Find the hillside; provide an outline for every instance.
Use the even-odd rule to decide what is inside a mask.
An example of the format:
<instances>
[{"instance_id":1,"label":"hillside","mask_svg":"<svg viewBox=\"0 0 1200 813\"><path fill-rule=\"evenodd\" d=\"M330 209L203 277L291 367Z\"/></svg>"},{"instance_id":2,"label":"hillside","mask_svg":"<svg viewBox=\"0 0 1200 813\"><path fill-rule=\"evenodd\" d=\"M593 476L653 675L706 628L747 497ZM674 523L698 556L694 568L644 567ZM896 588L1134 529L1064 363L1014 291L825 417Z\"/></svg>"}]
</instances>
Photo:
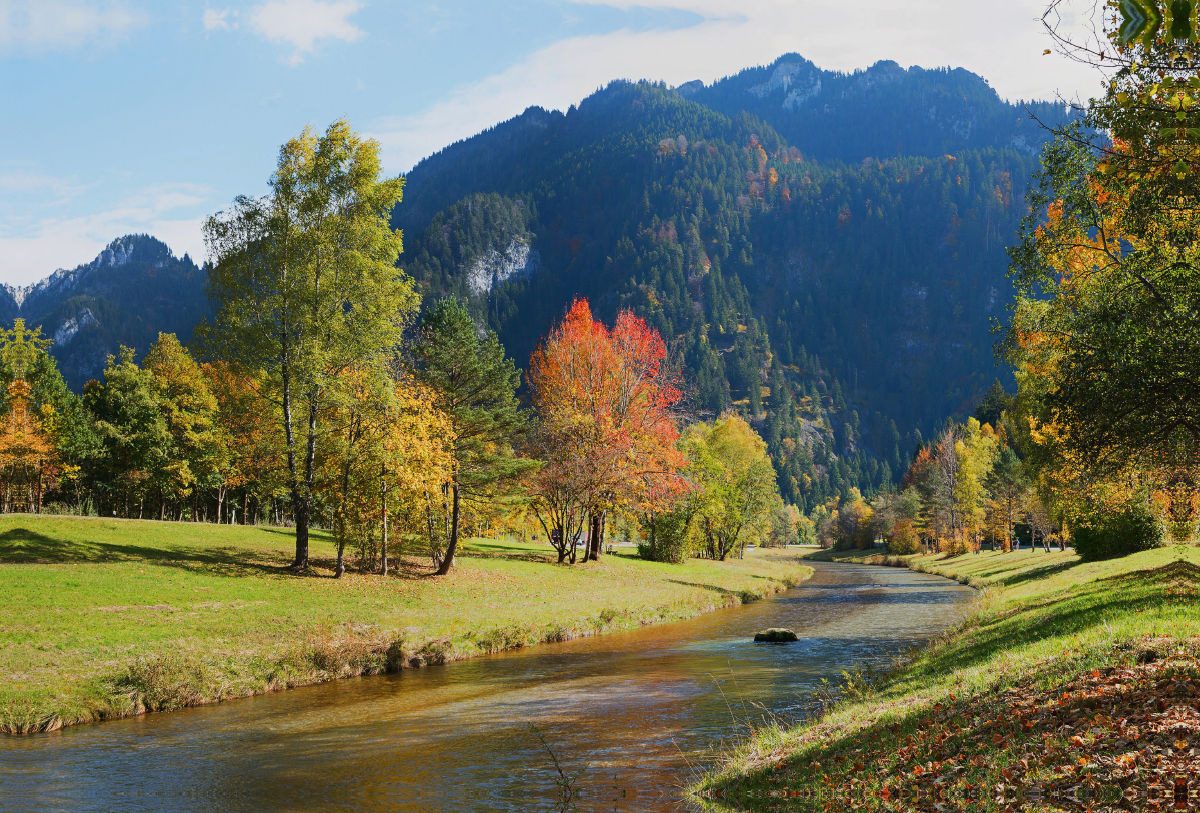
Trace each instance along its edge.
<instances>
[{"instance_id":1,"label":"hillside","mask_svg":"<svg viewBox=\"0 0 1200 813\"><path fill-rule=\"evenodd\" d=\"M681 95L733 117L743 110L767 123L793 146L812 158L856 163L867 157L882 158L900 155L934 157L966 150L1011 149L1036 157L1050 134L1030 118L1030 113L1047 126L1062 122L1065 114L1063 105L1045 102L1009 103L1000 99L984 78L963 69L904 69L892 61L881 61L867 69L848 73L824 71L794 52L783 56L768 66L748 69L707 86L695 81L676 88Z\"/></svg>"},{"instance_id":2,"label":"hillside","mask_svg":"<svg viewBox=\"0 0 1200 813\"><path fill-rule=\"evenodd\" d=\"M963 72L898 71L882 63L855 78L822 74L821 83L860 95L830 115L830 129L859 127L888 134L913 127L933 154L863 158L821 161L790 143L769 122L743 111L731 117L713 107L733 104L738 86L777 75L785 63L702 88L616 82L560 115L535 109L435 155L414 169L394 221L408 233L403 265L419 282L426 297L465 297L520 361L574 296L587 296L604 319L629 306L676 343L696 390L695 410L711 415L734 404L753 418L771 447L785 496L808 508L855 487L869 492L897 478L905 454L948 415L971 410L995 377L1009 378L993 361L991 327L1010 297L1006 251L1023 210L1021 195L1037 165L1030 143L1011 134L1017 126L1041 133L1033 122L1016 125L1016 108L999 100L983 81ZM928 117L914 124L901 102L886 108L871 129L862 110L883 79L893 83L897 99L972 89L963 107L976 121L969 129ZM788 83L745 105L773 117L811 144L824 125L779 115Z\"/></svg>"},{"instance_id":3,"label":"hillside","mask_svg":"<svg viewBox=\"0 0 1200 813\"><path fill-rule=\"evenodd\" d=\"M415 278L427 303L448 295L466 299L479 322L495 329L520 366L574 297L587 297L600 317L611 322L620 308L630 307L670 340L695 391L691 409L703 417L734 406L750 418L768 442L785 497L808 510L857 487L867 494L897 479L914 444L952 415L971 411L994 379L1012 380L993 360L991 328L1011 298L1006 251L1024 209L1022 200L1047 134L1022 106L1003 102L982 78L961 70L924 70L883 62L852 74L829 73L792 54L706 86L615 82L562 113L535 108L425 159L407 175L405 196L392 221L406 232L402 266ZM161 329L187 339L205 309L202 269L150 237L118 239L93 261L31 287L0 292L0 317L23 316L55 339L54 354L73 388L101 372L105 357L123 343L144 350ZM1039 103L1027 107L1043 122L1056 122L1063 114L1061 106Z\"/></svg>"}]
</instances>

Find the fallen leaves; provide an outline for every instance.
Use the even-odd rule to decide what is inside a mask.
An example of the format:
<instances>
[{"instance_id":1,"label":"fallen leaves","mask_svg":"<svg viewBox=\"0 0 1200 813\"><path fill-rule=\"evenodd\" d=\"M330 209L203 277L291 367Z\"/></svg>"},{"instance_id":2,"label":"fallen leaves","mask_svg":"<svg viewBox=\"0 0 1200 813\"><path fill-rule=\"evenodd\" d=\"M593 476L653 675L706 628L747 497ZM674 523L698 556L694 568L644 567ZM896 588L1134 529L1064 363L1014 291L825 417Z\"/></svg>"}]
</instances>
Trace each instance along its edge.
<instances>
[{"instance_id":1,"label":"fallen leaves","mask_svg":"<svg viewBox=\"0 0 1200 813\"><path fill-rule=\"evenodd\" d=\"M1200 661L1193 641L1184 650L1175 642L1157 641L1112 653L1110 666L1085 673L1050 691L1040 690L1032 677L1001 693L944 699L872 738L866 747L823 754L822 759L772 774L770 782L789 786L768 792L764 810L827 809L909 811L1200 811ZM811 799L813 806L772 806L772 799Z\"/></svg>"}]
</instances>

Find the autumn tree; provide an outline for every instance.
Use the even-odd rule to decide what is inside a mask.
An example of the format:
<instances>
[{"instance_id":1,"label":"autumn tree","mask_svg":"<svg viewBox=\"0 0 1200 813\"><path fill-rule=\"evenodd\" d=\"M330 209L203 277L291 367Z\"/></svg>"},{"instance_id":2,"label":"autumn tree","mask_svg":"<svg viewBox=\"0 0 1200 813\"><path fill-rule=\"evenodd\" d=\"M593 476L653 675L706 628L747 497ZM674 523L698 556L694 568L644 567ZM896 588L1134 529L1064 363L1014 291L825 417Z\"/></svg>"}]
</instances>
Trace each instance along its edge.
<instances>
[{"instance_id":1,"label":"autumn tree","mask_svg":"<svg viewBox=\"0 0 1200 813\"><path fill-rule=\"evenodd\" d=\"M402 195L403 178L380 181L379 143L359 137L345 120L337 120L319 137L309 128L282 146L267 197L238 197L231 209L208 219L204 229L209 256L207 290L214 309L213 319L198 326L197 336L208 357L232 362L241 370L266 373L268 384L261 393L278 405L289 480L288 487L296 528L295 569L308 567L309 534L318 441L324 429L321 419L325 402L342 371L354 365L386 365L418 303L411 282L395 264L402 247L401 234L391 229L389 217Z\"/></svg>"},{"instance_id":2,"label":"autumn tree","mask_svg":"<svg viewBox=\"0 0 1200 813\"><path fill-rule=\"evenodd\" d=\"M530 383L543 432L583 464L554 468L553 472L580 478L568 489L582 495L589 513L589 560L600 558L606 512L619 506L630 507L660 497L670 489L668 481L685 461L678 447L677 410L682 398L675 369L669 362L662 337L629 311L621 311L612 330L594 318L586 300L575 300L562 321L539 346L530 360Z\"/></svg>"},{"instance_id":3,"label":"autumn tree","mask_svg":"<svg viewBox=\"0 0 1200 813\"><path fill-rule=\"evenodd\" d=\"M1143 1L1102 5L1097 41L1075 42L1064 34L1058 39L1061 52L1101 68L1107 75L1102 94L1087 103L1084 119L1061 129L1042 155L1042 170L1028 196L1030 208L1010 257L1019 295L1007 343L1039 441L1026 459L1075 491L1073 510L1117 509L1134 498L1123 484L1136 481L1165 498L1167 518L1180 537L1190 536L1195 525L1195 497L1200 490L1200 276L1196 271L1200 257L1200 45L1193 3Z\"/></svg>"},{"instance_id":4,"label":"autumn tree","mask_svg":"<svg viewBox=\"0 0 1200 813\"><path fill-rule=\"evenodd\" d=\"M165 519L167 501L178 501L192 493L195 487L212 484L217 487L219 516L227 482L224 475L229 454L228 440L217 424L217 403L199 366L174 335L161 333L143 360L143 368L151 374L160 409L171 437L171 447L163 460L163 468L153 474L152 481L160 491L160 519Z\"/></svg>"},{"instance_id":5,"label":"autumn tree","mask_svg":"<svg viewBox=\"0 0 1200 813\"><path fill-rule=\"evenodd\" d=\"M452 478L453 462L451 451L454 437L448 416L436 409L433 394L408 378L398 382L369 369L351 368L343 372L338 389L327 401L329 431L322 439L318 453L318 491L324 494L331 508L333 532L337 548L335 578L344 575L346 545L356 547L362 566L378 561L381 574L388 575L389 516L397 509L407 517L414 501L423 507L425 496L439 491Z\"/></svg>"},{"instance_id":6,"label":"autumn tree","mask_svg":"<svg viewBox=\"0 0 1200 813\"><path fill-rule=\"evenodd\" d=\"M684 437L684 445L688 452L690 475L699 487L696 512L698 526L709 556L722 562L734 551L740 554L746 544L765 540L770 535L771 514L780 502L773 468L767 455L765 443L743 418L731 411L710 424L698 423L688 427Z\"/></svg>"},{"instance_id":7,"label":"autumn tree","mask_svg":"<svg viewBox=\"0 0 1200 813\"><path fill-rule=\"evenodd\" d=\"M217 403L217 422L223 435L228 439L226 482L230 488L240 488L242 492L242 524L253 524L264 503L286 496L288 479L284 461L284 447L278 430L279 422L277 405L259 394L269 386L263 374L253 376L240 373L230 364L219 361L200 365L206 382Z\"/></svg>"},{"instance_id":8,"label":"autumn tree","mask_svg":"<svg viewBox=\"0 0 1200 813\"><path fill-rule=\"evenodd\" d=\"M447 416L452 432L453 473L445 488L443 519L446 546L438 564L438 575L445 575L453 565L459 542L463 503L494 500L536 464L515 455L513 447L528 429L528 416L521 409L515 395L521 376L511 359L507 359L495 333L489 330L483 338L465 308L453 299L442 300L423 316L413 354L417 364L413 376L433 393L436 407Z\"/></svg>"},{"instance_id":9,"label":"autumn tree","mask_svg":"<svg viewBox=\"0 0 1200 813\"><path fill-rule=\"evenodd\" d=\"M971 534L971 548L977 552L980 548L980 532L984 523L989 495L986 482L997 453L998 441L990 425L981 425L974 417L968 419L961 438L955 442L954 450L957 460L957 476L953 494L958 516L962 519L964 531Z\"/></svg>"},{"instance_id":10,"label":"autumn tree","mask_svg":"<svg viewBox=\"0 0 1200 813\"><path fill-rule=\"evenodd\" d=\"M590 517L589 506L590 477L586 468L588 463L581 450L572 446L570 437L565 437L548 426L536 426L532 432L524 452L527 457L538 460L541 465L527 474L526 483L530 496L530 508L557 554L557 562L575 564L583 533Z\"/></svg>"},{"instance_id":11,"label":"autumn tree","mask_svg":"<svg viewBox=\"0 0 1200 813\"><path fill-rule=\"evenodd\" d=\"M33 389L25 377L38 358L45 355L51 341L42 338L40 328L27 330L23 319L17 318L11 330L0 331L0 357L14 378L7 387L6 410L0 422L0 483L3 487L3 507L5 511L41 512L43 494L49 484L54 484L59 468L59 461L54 444L43 426L44 418L53 419L53 413L40 413L32 401Z\"/></svg>"}]
</instances>

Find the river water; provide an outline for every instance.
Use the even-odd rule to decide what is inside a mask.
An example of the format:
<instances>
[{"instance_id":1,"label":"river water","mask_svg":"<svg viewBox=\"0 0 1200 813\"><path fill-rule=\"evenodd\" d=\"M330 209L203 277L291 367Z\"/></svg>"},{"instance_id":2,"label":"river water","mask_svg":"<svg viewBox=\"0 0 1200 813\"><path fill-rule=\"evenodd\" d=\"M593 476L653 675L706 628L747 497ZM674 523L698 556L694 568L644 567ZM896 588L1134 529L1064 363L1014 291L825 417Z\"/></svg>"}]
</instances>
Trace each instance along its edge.
<instances>
[{"instance_id":1,"label":"river water","mask_svg":"<svg viewBox=\"0 0 1200 813\"><path fill-rule=\"evenodd\" d=\"M811 580L770 600L673 624L522 650L393 675L349 680L178 712L71 728L51 734L0 738L0 811L255 811L553 811L562 809L551 757L529 727L536 724L568 777L578 773L574 803L579 811L691 811L679 790L726 744L769 713L795 719L814 709L813 691L855 662L881 663L957 623L973 591L938 577L892 568L817 563ZM753 644L753 632L768 626L790 626L803 640L789 645Z\"/></svg>"}]
</instances>

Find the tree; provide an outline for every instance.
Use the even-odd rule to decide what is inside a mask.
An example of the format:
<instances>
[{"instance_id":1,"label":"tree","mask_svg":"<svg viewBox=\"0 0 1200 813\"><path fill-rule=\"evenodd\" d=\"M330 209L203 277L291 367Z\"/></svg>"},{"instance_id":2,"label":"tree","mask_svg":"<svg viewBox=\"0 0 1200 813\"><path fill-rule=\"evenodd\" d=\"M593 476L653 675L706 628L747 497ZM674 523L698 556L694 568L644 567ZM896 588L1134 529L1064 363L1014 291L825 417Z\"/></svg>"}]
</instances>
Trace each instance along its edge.
<instances>
[{"instance_id":1,"label":"tree","mask_svg":"<svg viewBox=\"0 0 1200 813\"><path fill-rule=\"evenodd\" d=\"M414 513L412 503L425 507L424 495L439 491L451 479L453 432L448 417L433 406L434 394L409 379L397 381L354 368L343 372L338 393L328 400L330 432L323 438L318 456L318 489L326 493L332 506L333 531L337 547L335 578L345 573L344 553L348 543L358 549L361 565L378 561L381 574L387 576L389 518L393 510L408 518Z\"/></svg>"},{"instance_id":2,"label":"tree","mask_svg":"<svg viewBox=\"0 0 1200 813\"><path fill-rule=\"evenodd\" d=\"M419 338L412 350L417 363L414 376L434 393L436 407L447 416L453 435L454 472L446 487L449 498L446 513L447 545L437 573L444 576L452 567L459 542L462 502L487 500L509 486L536 464L516 456L512 447L528 429L528 416L522 411L514 394L520 383L520 373L506 356L495 333L490 331L482 338L466 309L454 299L441 300L422 318Z\"/></svg>"},{"instance_id":3,"label":"tree","mask_svg":"<svg viewBox=\"0 0 1200 813\"><path fill-rule=\"evenodd\" d=\"M996 456L997 439L989 424L981 426L976 418L968 418L962 438L956 442L955 449L958 465L958 475L954 491L954 498L966 529L972 534L971 546L977 553L980 549L980 532L985 518L988 495L985 481Z\"/></svg>"},{"instance_id":4,"label":"tree","mask_svg":"<svg viewBox=\"0 0 1200 813\"><path fill-rule=\"evenodd\" d=\"M745 420L731 411L711 424L703 423L694 424L685 432L684 441L693 478L701 490L697 498L696 514L709 556L723 562L732 551L741 552L748 542L766 539L770 532L771 514L779 500L774 471L766 452L766 445Z\"/></svg>"},{"instance_id":5,"label":"tree","mask_svg":"<svg viewBox=\"0 0 1200 813\"><path fill-rule=\"evenodd\" d=\"M43 417L50 418L53 413L41 415L31 401L33 389L25 377L37 358L45 354L50 341L42 338L40 329L27 330L23 319L16 319L12 330L0 331L0 357L14 377L7 389L7 411L0 423L0 481L3 487L3 507L5 511L41 512L43 494L48 483L53 483L58 473L58 455L51 439L43 427Z\"/></svg>"},{"instance_id":6,"label":"tree","mask_svg":"<svg viewBox=\"0 0 1200 813\"><path fill-rule=\"evenodd\" d=\"M975 417L981 425L988 424L998 431L1000 426L1003 413L1011 405L1012 397L1006 393L999 380L995 380L975 410Z\"/></svg>"},{"instance_id":7,"label":"tree","mask_svg":"<svg viewBox=\"0 0 1200 813\"><path fill-rule=\"evenodd\" d=\"M575 300L561 322L539 346L530 360L530 380L534 403L545 430L584 464L551 468L549 473L570 474L582 480L569 488L586 500L590 526L588 559L600 557L606 511L665 499L677 486L675 474L685 461L677 445L677 408L682 399L676 371L669 361L662 337L629 311L621 311L612 330L593 318L587 300Z\"/></svg>"},{"instance_id":8,"label":"tree","mask_svg":"<svg viewBox=\"0 0 1200 813\"><path fill-rule=\"evenodd\" d=\"M227 360L248 373L266 373L263 395L278 404L289 476L288 486L296 525L295 569L307 567L317 444L322 433L321 410L340 373L351 366L386 365L418 303L411 281L394 265L402 247L401 233L391 230L389 217L402 195L403 178L380 182L379 143L361 139L344 120L337 120L319 138L308 128L281 148L277 168L270 180L271 193L263 198L238 197L231 210L207 219L204 238L210 255L207 289L214 311L213 319L197 326L197 337L209 358Z\"/></svg>"},{"instance_id":9,"label":"tree","mask_svg":"<svg viewBox=\"0 0 1200 813\"><path fill-rule=\"evenodd\" d=\"M108 356L103 383L93 380L85 386L84 403L94 418L94 426L103 448L92 473L98 488L109 500L114 510L119 506L123 517L131 517L131 504L136 501L138 518L142 518L147 487L156 473L162 471L170 461L173 439L166 421L152 372L141 368L134 362L132 348L121 347L119 357Z\"/></svg>"},{"instance_id":10,"label":"tree","mask_svg":"<svg viewBox=\"0 0 1200 813\"><path fill-rule=\"evenodd\" d=\"M1003 548L1006 552L1012 548L1013 527L1020 516L1030 490L1029 482L1021 462L1014 450L1006 445L998 453L987 478L987 486L992 498L991 506L992 512L1004 526Z\"/></svg>"},{"instance_id":11,"label":"tree","mask_svg":"<svg viewBox=\"0 0 1200 813\"><path fill-rule=\"evenodd\" d=\"M1070 514L1089 514L1102 505L1115 510L1143 485L1161 496L1174 532L1187 539L1196 525L1195 496L1200 490L1200 274L1200 189L1196 182L1200 168L1200 77L1200 31L1195 24L1194 4L1143 0L1102 5L1097 40L1078 43L1056 33L1063 53L1106 70L1104 94L1089 101L1084 121L1058 130L1055 141L1046 148L1018 245L1010 251L1019 296L1007 339L1009 358L1019 370L1020 399L1032 420L1028 461L1037 473L1070 488Z\"/></svg>"},{"instance_id":12,"label":"tree","mask_svg":"<svg viewBox=\"0 0 1200 813\"><path fill-rule=\"evenodd\" d=\"M160 491L160 519L164 519L168 498L178 501L207 480L214 480L218 488L218 522L228 480L225 474L228 467L229 449L228 439L217 425L217 402L200 367L173 334L161 333L143 361L143 368L151 373L160 408L173 443L161 469L152 478Z\"/></svg>"},{"instance_id":13,"label":"tree","mask_svg":"<svg viewBox=\"0 0 1200 813\"><path fill-rule=\"evenodd\" d=\"M277 430L279 425L278 408L275 403L259 395L269 386L261 373L256 377L240 374L228 363L219 361L200 365L206 381L217 403L217 421L221 432L227 439L228 465L232 472L226 481L242 489L242 524L254 524L263 501L285 496L287 492L287 471L283 464L285 456L282 440ZM252 515L250 497L254 498Z\"/></svg>"},{"instance_id":14,"label":"tree","mask_svg":"<svg viewBox=\"0 0 1200 813\"><path fill-rule=\"evenodd\" d=\"M528 474L526 484L531 498L530 507L557 554L559 565L565 562L575 563L580 542L589 517L589 489L591 481L587 472L587 461L581 450L572 446L573 437L554 431L553 427L539 425L533 430L525 453L527 457L539 460L541 464Z\"/></svg>"}]
</instances>

